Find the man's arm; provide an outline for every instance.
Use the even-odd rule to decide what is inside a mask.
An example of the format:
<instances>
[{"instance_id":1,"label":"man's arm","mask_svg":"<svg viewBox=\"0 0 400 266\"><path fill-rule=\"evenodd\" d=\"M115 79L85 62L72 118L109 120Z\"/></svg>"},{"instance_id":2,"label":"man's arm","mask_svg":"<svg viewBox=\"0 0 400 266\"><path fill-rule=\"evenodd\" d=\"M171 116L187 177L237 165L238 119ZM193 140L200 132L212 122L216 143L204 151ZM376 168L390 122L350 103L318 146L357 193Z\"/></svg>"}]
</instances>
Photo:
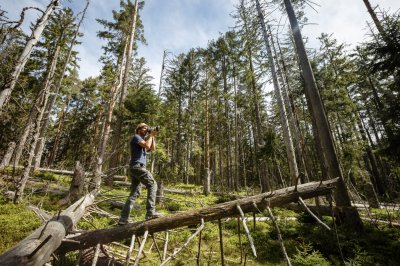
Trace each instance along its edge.
<instances>
[{"instance_id":1,"label":"man's arm","mask_svg":"<svg viewBox=\"0 0 400 266\"><path fill-rule=\"evenodd\" d=\"M150 132L150 134L149 138L145 141L143 140L138 143L142 148L143 146L146 150L147 151L155 151L155 141L154 137L156 133L154 130Z\"/></svg>"}]
</instances>

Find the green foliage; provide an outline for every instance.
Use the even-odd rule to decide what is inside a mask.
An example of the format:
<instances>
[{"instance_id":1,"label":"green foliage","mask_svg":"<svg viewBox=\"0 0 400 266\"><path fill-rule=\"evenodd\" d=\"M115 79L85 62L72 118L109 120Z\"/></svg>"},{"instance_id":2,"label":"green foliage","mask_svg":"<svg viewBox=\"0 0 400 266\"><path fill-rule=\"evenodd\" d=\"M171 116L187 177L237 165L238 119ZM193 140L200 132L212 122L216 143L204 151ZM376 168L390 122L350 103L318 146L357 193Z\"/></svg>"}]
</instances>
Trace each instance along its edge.
<instances>
[{"instance_id":1,"label":"green foliage","mask_svg":"<svg viewBox=\"0 0 400 266\"><path fill-rule=\"evenodd\" d=\"M41 223L39 219L33 212L26 209L25 205L21 204L17 205L7 201L4 197L0 195L0 254L4 252L16 244L28 235L33 231L40 226Z\"/></svg>"},{"instance_id":2,"label":"green foliage","mask_svg":"<svg viewBox=\"0 0 400 266\"><path fill-rule=\"evenodd\" d=\"M55 194L43 192L44 193L36 193L31 195L27 195L26 197L29 202L46 210L55 213L61 209L61 206L59 206L59 201L66 196L64 194L60 195Z\"/></svg>"},{"instance_id":3,"label":"green foliage","mask_svg":"<svg viewBox=\"0 0 400 266\"><path fill-rule=\"evenodd\" d=\"M173 201L167 201L165 204L165 209L171 212L181 211L179 210L181 210L181 204L179 202Z\"/></svg>"},{"instance_id":4,"label":"green foliage","mask_svg":"<svg viewBox=\"0 0 400 266\"><path fill-rule=\"evenodd\" d=\"M107 217L100 217L92 216L92 217L85 219L79 221L78 226L80 228L81 228L85 230L89 230L105 228L109 228L110 226L115 225L115 221Z\"/></svg>"},{"instance_id":5,"label":"green foliage","mask_svg":"<svg viewBox=\"0 0 400 266\"><path fill-rule=\"evenodd\" d=\"M293 261L292 259L293 265L300 266L315 266L313 265L328 266L332 264L326 259L325 259L319 251L314 250L311 244L301 243L297 249L297 253L294 256Z\"/></svg>"},{"instance_id":6,"label":"green foliage","mask_svg":"<svg viewBox=\"0 0 400 266\"><path fill-rule=\"evenodd\" d=\"M42 179L50 181L55 181L59 180L57 179L55 174L54 173L46 172L36 172L38 173L34 173L34 177L35 176Z\"/></svg>"},{"instance_id":7,"label":"green foliage","mask_svg":"<svg viewBox=\"0 0 400 266\"><path fill-rule=\"evenodd\" d=\"M211 222L213 223L207 224L207 225L205 229L204 229L202 233L202 237L204 241L212 241L218 239L219 239L219 233L218 224L215 222Z\"/></svg>"}]
</instances>

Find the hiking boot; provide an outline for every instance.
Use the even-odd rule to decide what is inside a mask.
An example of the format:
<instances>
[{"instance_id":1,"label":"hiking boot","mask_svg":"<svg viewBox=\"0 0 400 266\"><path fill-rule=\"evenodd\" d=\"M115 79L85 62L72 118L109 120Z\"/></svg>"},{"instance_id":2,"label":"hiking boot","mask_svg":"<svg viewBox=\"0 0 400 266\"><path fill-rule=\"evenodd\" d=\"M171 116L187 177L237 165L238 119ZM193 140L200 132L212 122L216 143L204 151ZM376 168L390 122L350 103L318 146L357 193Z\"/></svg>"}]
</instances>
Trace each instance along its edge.
<instances>
[{"instance_id":1,"label":"hiking boot","mask_svg":"<svg viewBox=\"0 0 400 266\"><path fill-rule=\"evenodd\" d=\"M145 219L147 220L159 218L164 216L164 214L156 212L154 213L149 215L147 214Z\"/></svg>"},{"instance_id":2,"label":"hiking boot","mask_svg":"<svg viewBox=\"0 0 400 266\"><path fill-rule=\"evenodd\" d=\"M117 224L118 225L120 226L125 225L129 223L130 223L134 222L130 219L126 220L119 220Z\"/></svg>"}]
</instances>

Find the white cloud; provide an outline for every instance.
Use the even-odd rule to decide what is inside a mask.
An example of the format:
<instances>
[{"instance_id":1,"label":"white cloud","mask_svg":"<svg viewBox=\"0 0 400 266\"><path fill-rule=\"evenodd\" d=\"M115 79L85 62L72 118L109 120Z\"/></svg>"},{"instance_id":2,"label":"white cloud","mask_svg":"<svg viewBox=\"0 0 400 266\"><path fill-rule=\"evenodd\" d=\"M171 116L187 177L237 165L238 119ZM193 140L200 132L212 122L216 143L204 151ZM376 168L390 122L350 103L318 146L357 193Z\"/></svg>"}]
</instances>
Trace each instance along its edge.
<instances>
[{"instance_id":1,"label":"white cloud","mask_svg":"<svg viewBox=\"0 0 400 266\"><path fill-rule=\"evenodd\" d=\"M144 9L140 12L144 25L148 46L139 45L139 56L145 57L151 70L151 74L155 78L154 83L158 88L163 52L166 49L175 54L187 51L191 48L206 46L209 40L214 39L234 25L234 22L230 15L239 0L146 0ZM323 32L328 33L333 33L339 42L345 42L349 44L355 44L363 40L367 31L366 21L371 21L363 2L359 0L332 0L328 1L317 1L322 7L317 7L318 13L309 8L305 11L310 23L318 23L305 26L302 34L309 37L308 47L318 47L317 37ZM102 54L101 46L105 43L98 39L96 35L101 28L94 18L103 18L111 21L112 15L112 10L119 10L119 1L99 0L92 0L82 30L85 36L79 40L83 43L78 49L81 60L80 78L96 75L100 73L101 65L98 60ZM22 8L26 6L38 6L44 9L50 0L1 0L1 8L9 12L8 16L13 20L18 19ZM390 8L392 12L400 8L400 1L396 0L373 1L372 5L379 4L381 8L386 9ZM83 9L85 1L80 0L64 1L62 5L71 7L75 12L79 12ZM36 11L29 11L23 28L27 33L31 21L37 20L38 15Z\"/></svg>"},{"instance_id":2,"label":"white cloud","mask_svg":"<svg viewBox=\"0 0 400 266\"><path fill-rule=\"evenodd\" d=\"M306 26L303 31L304 35L310 37L310 46L317 47L317 42L316 38L322 33L332 34L339 42L343 42L353 46L356 45L364 40L369 30L366 23L368 20L372 27L376 27L371 23L371 18L363 2L362 1L336 0L334 1L322 1L318 4L322 6L316 8L318 13L308 8L305 15L309 18L309 22L315 24ZM400 9L400 1L390 0L371 1L371 5L376 6L378 3L381 9L394 11Z\"/></svg>"}]
</instances>

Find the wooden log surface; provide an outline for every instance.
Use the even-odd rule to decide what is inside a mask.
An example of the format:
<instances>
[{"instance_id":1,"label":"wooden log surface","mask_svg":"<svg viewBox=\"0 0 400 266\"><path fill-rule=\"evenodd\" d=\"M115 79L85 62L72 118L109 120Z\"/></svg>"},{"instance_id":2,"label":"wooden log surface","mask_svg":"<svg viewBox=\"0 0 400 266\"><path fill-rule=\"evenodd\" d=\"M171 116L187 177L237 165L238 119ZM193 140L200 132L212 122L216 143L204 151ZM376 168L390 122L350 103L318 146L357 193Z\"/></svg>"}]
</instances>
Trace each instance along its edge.
<instances>
[{"instance_id":1,"label":"wooden log surface","mask_svg":"<svg viewBox=\"0 0 400 266\"><path fill-rule=\"evenodd\" d=\"M210 221L228 217L236 216L239 214L236 206L239 205L244 213L249 212L258 211L254 206L254 202L260 210L264 209L268 204L271 207L282 206L291 202L297 202L299 197L305 199L328 194L336 186L338 178L321 182L314 182L298 185L296 190L294 186L245 198L227 202L199 209L174 214L151 220L131 223L124 226L90 231L68 239L75 240L72 242L63 242L58 251L62 253L75 250L88 248L96 245L99 243L103 244L126 239L133 235L140 236L146 231L153 233L181 227L195 225L199 224L201 220Z\"/></svg>"},{"instance_id":2,"label":"wooden log surface","mask_svg":"<svg viewBox=\"0 0 400 266\"><path fill-rule=\"evenodd\" d=\"M0 256L0 265L13 265L43 265L48 261L51 255L60 245L63 239L83 215L87 206L91 205L94 201L97 192L93 191L93 192L84 196L58 215L54 217L12 248L1 255Z\"/></svg>"}]
</instances>

